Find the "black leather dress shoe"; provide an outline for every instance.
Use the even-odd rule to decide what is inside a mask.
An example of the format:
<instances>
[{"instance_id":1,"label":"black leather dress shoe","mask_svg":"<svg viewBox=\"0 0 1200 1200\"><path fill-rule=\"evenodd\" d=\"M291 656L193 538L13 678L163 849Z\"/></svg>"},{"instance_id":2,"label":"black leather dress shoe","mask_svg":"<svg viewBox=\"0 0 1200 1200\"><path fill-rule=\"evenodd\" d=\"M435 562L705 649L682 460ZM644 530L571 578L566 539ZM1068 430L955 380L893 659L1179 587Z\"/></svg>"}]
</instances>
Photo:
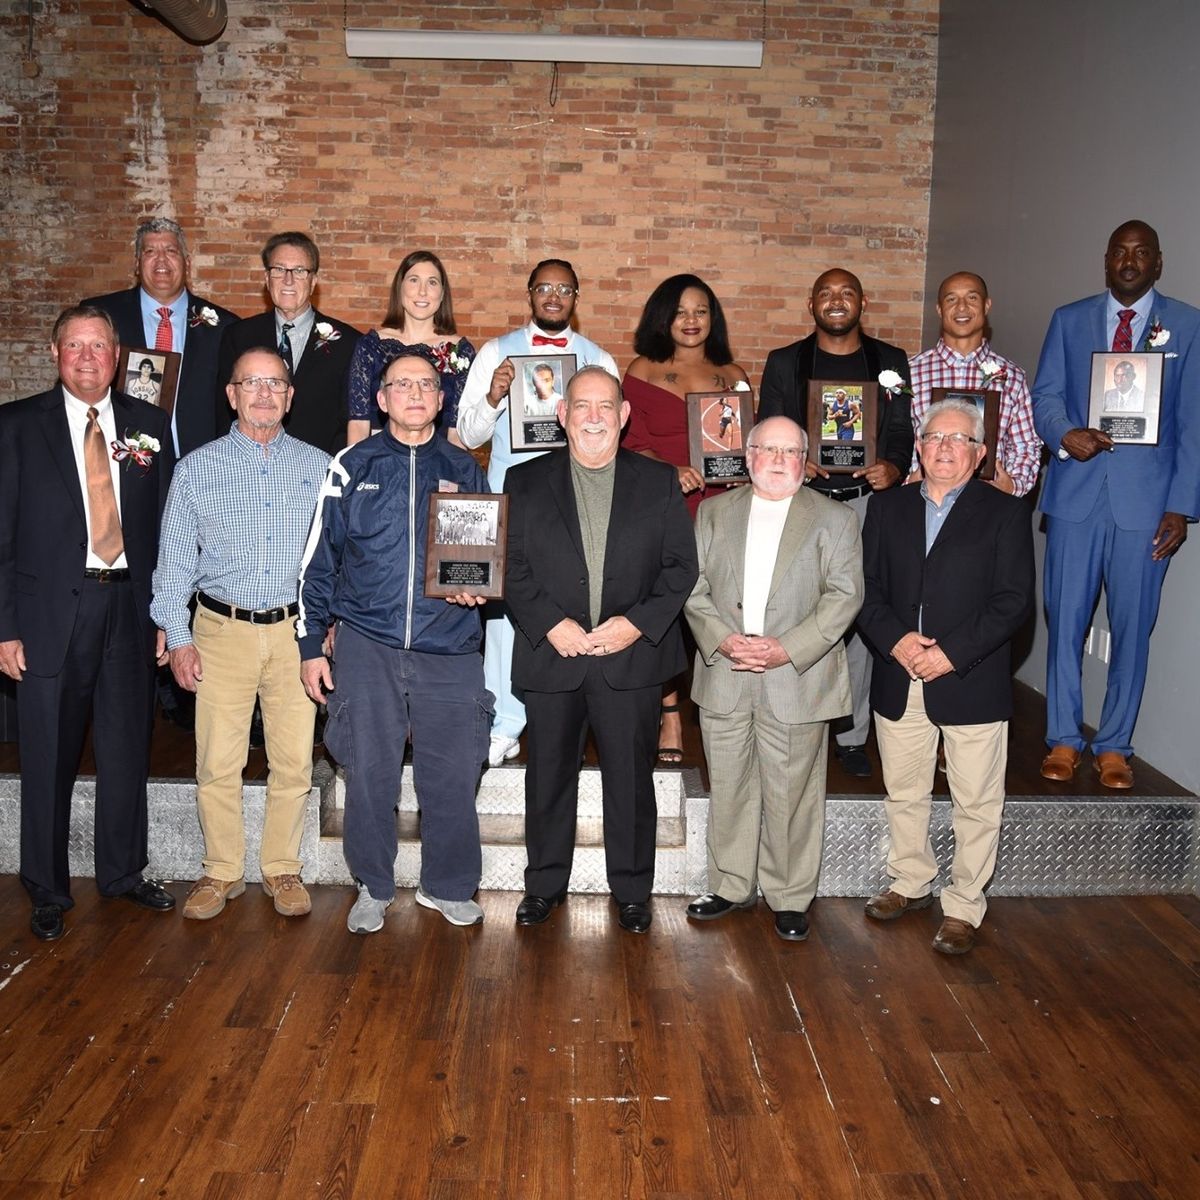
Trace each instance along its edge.
<instances>
[{"instance_id":1,"label":"black leather dress shoe","mask_svg":"<svg viewBox=\"0 0 1200 1200\"><path fill-rule=\"evenodd\" d=\"M851 776L859 778L869 778L872 774L872 767L863 745L843 746L835 743L835 754L844 772Z\"/></svg>"},{"instance_id":2,"label":"black leather dress shoe","mask_svg":"<svg viewBox=\"0 0 1200 1200\"><path fill-rule=\"evenodd\" d=\"M544 923L550 916L554 908L561 905L565 901L566 895L565 891L549 898L532 895L526 895L519 904L516 913L516 924L523 926L532 926Z\"/></svg>"},{"instance_id":3,"label":"black leather dress shoe","mask_svg":"<svg viewBox=\"0 0 1200 1200\"><path fill-rule=\"evenodd\" d=\"M47 941L56 940L62 937L65 931L62 907L56 904L46 904L33 907L30 924L31 932L40 940Z\"/></svg>"},{"instance_id":4,"label":"black leather dress shoe","mask_svg":"<svg viewBox=\"0 0 1200 1200\"><path fill-rule=\"evenodd\" d=\"M741 902L733 902L713 893L707 893L693 901L687 906L686 913L689 918L700 921L715 920L732 912L753 909L757 903L757 894Z\"/></svg>"},{"instance_id":5,"label":"black leather dress shoe","mask_svg":"<svg viewBox=\"0 0 1200 1200\"><path fill-rule=\"evenodd\" d=\"M643 933L649 930L652 920L652 915L648 904L636 902L630 903L618 903L618 922L623 929L633 933Z\"/></svg>"},{"instance_id":6,"label":"black leather dress shoe","mask_svg":"<svg viewBox=\"0 0 1200 1200\"><path fill-rule=\"evenodd\" d=\"M157 911L169 911L177 905L175 897L154 880L142 879L127 891L118 894L120 898L126 899L141 907Z\"/></svg>"},{"instance_id":7,"label":"black leather dress shoe","mask_svg":"<svg viewBox=\"0 0 1200 1200\"><path fill-rule=\"evenodd\" d=\"M808 938L809 930L809 921L806 913L796 911L782 910L775 914L775 931L781 938L791 941L802 941Z\"/></svg>"}]
</instances>

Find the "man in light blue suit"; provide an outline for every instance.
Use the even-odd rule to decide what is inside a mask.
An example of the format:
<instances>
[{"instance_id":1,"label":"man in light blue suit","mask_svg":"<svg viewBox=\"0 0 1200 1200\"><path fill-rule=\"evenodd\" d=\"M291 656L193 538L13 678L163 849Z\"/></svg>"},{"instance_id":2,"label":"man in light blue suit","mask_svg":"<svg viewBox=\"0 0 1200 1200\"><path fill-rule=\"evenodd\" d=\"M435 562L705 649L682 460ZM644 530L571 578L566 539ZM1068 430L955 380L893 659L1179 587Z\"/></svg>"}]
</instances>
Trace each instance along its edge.
<instances>
[{"instance_id":1,"label":"man in light blue suit","mask_svg":"<svg viewBox=\"0 0 1200 1200\"><path fill-rule=\"evenodd\" d=\"M1145 683L1149 641L1169 560L1187 538L1187 523L1200 517L1200 310L1157 293L1154 285L1163 270L1158 234L1143 221L1128 221L1112 232L1105 257L1106 292L1060 308L1053 315L1041 355L1032 399L1036 429L1052 454L1040 505L1048 524L1043 583L1049 634L1047 670L1047 754L1041 769L1046 779L1070 780L1086 744L1082 736L1081 650L1103 581L1112 640L1106 695L1092 750L1104 786L1129 789L1134 781L1127 760ZM1115 445L1107 434L1088 426L1091 356L1095 351L1160 352L1164 356L1158 445Z\"/></svg>"}]
</instances>

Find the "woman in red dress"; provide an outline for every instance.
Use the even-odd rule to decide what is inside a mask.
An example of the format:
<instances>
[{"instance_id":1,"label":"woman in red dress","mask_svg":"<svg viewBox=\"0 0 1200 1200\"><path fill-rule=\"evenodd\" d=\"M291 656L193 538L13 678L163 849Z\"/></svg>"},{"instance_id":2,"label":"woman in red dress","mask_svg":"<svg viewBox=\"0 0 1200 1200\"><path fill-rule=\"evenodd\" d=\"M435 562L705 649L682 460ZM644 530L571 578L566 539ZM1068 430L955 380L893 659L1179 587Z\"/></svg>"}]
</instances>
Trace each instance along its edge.
<instances>
[{"instance_id":1,"label":"woman in red dress","mask_svg":"<svg viewBox=\"0 0 1200 1200\"><path fill-rule=\"evenodd\" d=\"M631 410L623 447L673 465L693 518L705 491L703 479L690 464L685 396L689 393L749 388L746 372L732 360L724 314L714 293L700 278L691 274L677 274L663 281L648 298L633 341L638 356L628 368L622 389ZM663 697L658 758L661 765L679 765L682 761L682 729L676 683L670 683Z\"/></svg>"}]
</instances>

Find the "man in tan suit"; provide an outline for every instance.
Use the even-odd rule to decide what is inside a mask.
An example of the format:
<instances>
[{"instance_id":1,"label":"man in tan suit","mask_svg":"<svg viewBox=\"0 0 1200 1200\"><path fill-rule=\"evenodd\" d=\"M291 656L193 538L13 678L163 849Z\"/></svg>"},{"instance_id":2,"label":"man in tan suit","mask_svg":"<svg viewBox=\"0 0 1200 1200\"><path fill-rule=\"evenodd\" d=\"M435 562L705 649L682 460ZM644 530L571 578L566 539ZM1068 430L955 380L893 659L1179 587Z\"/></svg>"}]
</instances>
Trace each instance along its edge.
<instances>
[{"instance_id":1,"label":"man in tan suit","mask_svg":"<svg viewBox=\"0 0 1200 1200\"><path fill-rule=\"evenodd\" d=\"M756 426L748 437L747 458L752 484L708 500L699 507L696 529L701 574L684 609L698 644L691 695L698 706L712 792L707 838L709 892L688 905L688 917L707 921L756 904L758 887L775 915L775 931L785 940L802 941L808 936L807 910L816 892L824 818L828 721L851 711L851 699L843 636L859 611L863 596L861 544L857 518L847 507L803 488L807 437L789 417L773 417Z\"/></svg>"}]
</instances>

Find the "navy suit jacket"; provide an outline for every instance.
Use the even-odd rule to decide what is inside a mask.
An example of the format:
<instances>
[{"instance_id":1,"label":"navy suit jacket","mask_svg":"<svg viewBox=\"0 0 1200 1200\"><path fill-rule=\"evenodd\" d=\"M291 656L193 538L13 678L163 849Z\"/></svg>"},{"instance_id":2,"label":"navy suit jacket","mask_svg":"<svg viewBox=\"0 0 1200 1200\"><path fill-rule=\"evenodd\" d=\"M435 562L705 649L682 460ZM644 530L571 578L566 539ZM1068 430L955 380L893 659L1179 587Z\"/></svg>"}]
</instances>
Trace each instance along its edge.
<instances>
[{"instance_id":1,"label":"navy suit jacket","mask_svg":"<svg viewBox=\"0 0 1200 1200\"><path fill-rule=\"evenodd\" d=\"M61 384L48 391L0 407L0 641L22 639L30 674L52 677L62 669L77 615L87 553L87 533L84 500L72 447ZM120 470L120 509L125 552L137 597L146 654L152 658L156 631L150 619L151 577L157 561L160 522L174 462L167 414L156 406L114 391L112 401L118 437L138 432L158 438L162 448L145 470L126 459Z\"/></svg>"},{"instance_id":2,"label":"navy suit jacket","mask_svg":"<svg viewBox=\"0 0 1200 1200\"><path fill-rule=\"evenodd\" d=\"M293 379L294 393L290 412L283 422L288 433L332 455L345 446L347 418L346 381L355 346L361 335L358 330L314 309L314 324ZM235 361L242 352L257 347L278 348L274 310L239 320L226 330L222 339L214 410L218 415L220 433L226 433L234 416L225 391ZM339 334L336 339L319 344L315 324L327 321Z\"/></svg>"},{"instance_id":3,"label":"navy suit jacket","mask_svg":"<svg viewBox=\"0 0 1200 1200\"><path fill-rule=\"evenodd\" d=\"M871 707L887 719L898 720L906 710L910 677L890 653L904 634L917 630L919 613L924 634L935 639L956 669L924 686L926 714L937 724L982 724L1008 719L1012 712L1010 641L1033 609L1035 584L1030 513L1026 504L977 479L967 481L929 551L925 553L925 503L920 484L905 485L874 494L869 501L863 532L865 600L857 622L877 658L871 684Z\"/></svg>"},{"instance_id":4,"label":"navy suit jacket","mask_svg":"<svg viewBox=\"0 0 1200 1200\"><path fill-rule=\"evenodd\" d=\"M1194 519L1200 518L1200 309L1156 293L1147 329L1156 321L1171 336L1160 351L1143 351L1140 345L1133 352L1164 354L1158 445L1151 447L1119 445L1110 453L1101 452L1086 462L1056 457L1064 435L1072 429L1088 427L1092 352L1110 350L1105 321L1107 292L1059 308L1053 315L1042 351L1032 394L1035 427L1051 453L1040 502L1043 513L1074 522L1085 521L1106 485L1116 526L1125 530L1156 530L1165 511Z\"/></svg>"},{"instance_id":5,"label":"navy suit jacket","mask_svg":"<svg viewBox=\"0 0 1200 1200\"><path fill-rule=\"evenodd\" d=\"M211 399L215 385L222 330L237 320L237 315L190 291L187 295L186 336L175 404L175 419L180 457L228 431L215 423ZM147 342L142 315L140 287L133 288L85 300L83 304L97 307L108 313L115 323L121 345L133 348L153 348L153 339ZM198 315L205 306L217 314L217 323L209 326Z\"/></svg>"},{"instance_id":6,"label":"navy suit jacket","mask_svg":"<svg viewBox=\"0 0 1200 1200\"><path fill-rule=\"evenodd\" d=\"M697 551L691 522L674 467L622 449L617 452L612 509L606 544L600 620L623 614L643 633L628 649L602 659L605 681L616 690L647 687L674 677L687 666L679 615L698 577ZM509 501L505 598L517 627L511 679L516 687L545 692L569 691L581 685L589 664L588 657L563 658L545 635L566 616L591 630L588 572L576 505L568 450L560 449L509 469L504 484Z\"/></svg>"},{"instance_id":7,"label":"navy suit jacket","mask_svg":"<svg viewBox=\"0 0 1200 1200\"><path fill-rule=\"evenodd\" d=\"M788 416L807 431L808 385L813 376L816 342L815 333L799 341L770 352L763 371L756 423L773 416ZM914 440L908 393L892 397L880 387L878 394L876 459L896 465L902 479L908 475L913 456ZM862 333L861 339L869 380L874 383L882 370L893 369L908 385L910 381L908 358L903 350ZM857 482L846 477L843 486Z\"/></svg>"}]
</instances>

